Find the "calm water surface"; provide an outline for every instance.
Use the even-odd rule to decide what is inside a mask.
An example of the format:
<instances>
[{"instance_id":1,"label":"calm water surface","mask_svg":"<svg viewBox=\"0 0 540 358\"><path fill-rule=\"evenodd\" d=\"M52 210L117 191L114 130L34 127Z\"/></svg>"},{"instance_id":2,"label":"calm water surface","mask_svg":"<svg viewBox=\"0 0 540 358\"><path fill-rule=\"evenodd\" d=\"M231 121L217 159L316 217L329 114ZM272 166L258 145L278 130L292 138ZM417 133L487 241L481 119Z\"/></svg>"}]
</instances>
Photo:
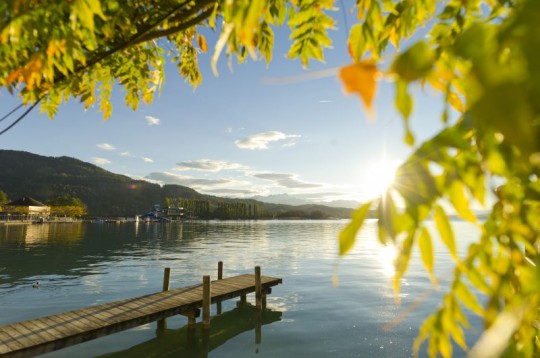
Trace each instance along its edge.
<instances>
[{"instance_id":1,"label":"calm water surface","mask_svg":"<svg viewBox=\"0 0 540 358\"><path fill-rule=\"evenodd\" d=\"M442 282L440 290L434 290L416 255L402 284L401 303L396 303L392 289L392 262L394 251L391 247L382 247L375 238L374 223L368 223L352 253L338 259L336 237L347 221L241 221L237 222L191 222L172 224L52 224L21 226L0 226L0 325L78 308L160 291L164 267L171 267L171 288L200 283L203 274L216 279L217 261L224 261L224 276L253 272L253 266L260 265L264 274L283 278L283 284L275 287L268 297L268 310L261 318L249 307L237 308L233 299L223 303L223 314L218 316L214 306L210 337L189 336L185 327L188 320L180 315L167 319L167 331L158 331L154 323L51 353L48 357L94 357L102 355L117 357L179 356L246 357L410 357L413 340L423 319L435 309L451 275L451 260L442 246L435 245L437 273ZM465 223L455 222L454 227L462 250L477 233ZM261 330L255 330L257 318L263 321ZM457 347L454 356L465 356ZM478 332L469 335L471 345ZM473 326L480 327L478 320L472 319ZM40 282L39 288L32 287L35 280Z\"/></svg>"}]
</instances>

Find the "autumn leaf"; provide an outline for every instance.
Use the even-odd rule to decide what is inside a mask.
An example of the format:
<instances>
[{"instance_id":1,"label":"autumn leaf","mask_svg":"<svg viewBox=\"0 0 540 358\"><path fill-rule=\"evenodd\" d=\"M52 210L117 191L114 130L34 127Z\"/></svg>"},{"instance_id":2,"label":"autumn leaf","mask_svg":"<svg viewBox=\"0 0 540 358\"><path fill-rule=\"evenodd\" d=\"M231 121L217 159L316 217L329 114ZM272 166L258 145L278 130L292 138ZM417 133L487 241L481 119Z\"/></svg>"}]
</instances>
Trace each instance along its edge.
<instances>
[{"instance_id":1,"label":"autumn leaf","mask_svg":"<svg viewBox=\"0 0 540 358\"><path fill-rule=\"evenodd\" d=\"M19 68L12 72L11 73L6 79L5 82L6 85L10 84L15 81L19 79L22 72L22 68Z\"/></svg>"},{"instance_id":2,"label":"autumn leaf","mask_svg":"<svg viewBox=\"0 0 540 358\"><path fill-rule=\"evenodd\" d=\"M371 117L373 113L373 100L377 89L376 78L378 71L374 63L370 61L362 61L340 68L339 76L344 86L344 91L349 94L354 93L359 95L365 107L368 114Z\"/></svg>"},{"instance_id":3,"label":"autumn leaf","mask_svg":"<svg viewBox=\"0 0 540 358\"><path fill-rule=\"evenodd\" d=\"M197 35L197 40L199 47L203 53L206 53L208 51L208 47L207 42L204 36L200 34Z\"/></svg>"}]
</instances>

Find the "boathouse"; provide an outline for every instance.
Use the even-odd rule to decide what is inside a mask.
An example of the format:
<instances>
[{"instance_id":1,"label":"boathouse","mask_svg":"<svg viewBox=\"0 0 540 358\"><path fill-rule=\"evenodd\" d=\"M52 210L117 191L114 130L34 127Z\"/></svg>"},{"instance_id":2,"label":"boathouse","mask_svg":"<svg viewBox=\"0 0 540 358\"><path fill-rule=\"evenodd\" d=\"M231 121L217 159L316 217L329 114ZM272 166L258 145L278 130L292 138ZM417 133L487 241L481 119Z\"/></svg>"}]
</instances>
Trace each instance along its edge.
<instances>
[{"instance_id":1,"label":"boathouse","mask_svg":"<svg viewBox=\"0 0 540 358\"><path fill-rule=\"evenodd\" d=\"M50 207L42 203L37 200L30 197L25 196L21 198L3 205L3 213L8 214L38 216L49 216L51 211Z\"/></svg>"}]
</instances>

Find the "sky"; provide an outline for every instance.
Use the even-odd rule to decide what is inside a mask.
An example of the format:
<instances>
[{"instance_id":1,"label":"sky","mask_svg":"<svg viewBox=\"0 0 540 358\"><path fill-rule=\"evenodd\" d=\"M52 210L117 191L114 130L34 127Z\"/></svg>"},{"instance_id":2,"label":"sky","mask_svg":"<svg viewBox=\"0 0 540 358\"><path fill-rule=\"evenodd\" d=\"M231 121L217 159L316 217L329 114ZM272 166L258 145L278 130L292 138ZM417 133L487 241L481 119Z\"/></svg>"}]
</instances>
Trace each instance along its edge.
<instances>
[{"instance_id":1,"label":"sky","mask_svg":"<svg viewBox=\"0 0 540 358\"><path fill-rule=\"evenodd\" d=\"M211 51L200 56L199 63L203 78L202 84L195 90L179 76L174 64L167 64L167 78L161 94L149 105L141 104L136 112L125 106L121 88L115 88L112 99L114 109L110 119L104 121L97 105L87 110L77 100L62 104L53 120L36 110L8 132L0 136L0 149L19 150L46 156L68 156L92 163L111 172L162 184L178 184L190 187L204 194L239 198L283 194L316 201L347 200L361 201L371 198L389 175L383 163L396 165L413 151L403 143L404 129L402 119L395 109L393 83L380 80L375 105L375 116L368 119L358 97L346 95L337 77L338 68L351 63L346 46L346 30L337 17L336 30L332 31L333 48L325 50L325 63L311 61L309 69L304 69L299 61L284 58L290 44L288 29L277 29L273 59L268 67L263 60L248 59L244 64L237 64L234 59L230 69L225 56L218 62L219 76L214 76L210 67ZM440 115L443 103L438 96L426 90L415 88L415 111L410 121L419 142L430 137L441 128ZM9 111L20 102L4 90L0 90L0 117ZM387 63L392 58L390 54L385 57ZM210 46L216 39L208 38Z\"/></svg>"}]
</instances>

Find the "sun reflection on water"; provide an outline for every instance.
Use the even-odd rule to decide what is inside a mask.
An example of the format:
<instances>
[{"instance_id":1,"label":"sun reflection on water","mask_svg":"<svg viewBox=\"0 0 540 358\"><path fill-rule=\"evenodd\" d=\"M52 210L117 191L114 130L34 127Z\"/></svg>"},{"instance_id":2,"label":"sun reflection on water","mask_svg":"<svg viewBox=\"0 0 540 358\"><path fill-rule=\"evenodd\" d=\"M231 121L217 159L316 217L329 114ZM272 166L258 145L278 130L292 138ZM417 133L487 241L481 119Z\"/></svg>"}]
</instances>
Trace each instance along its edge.
<instances>
[{"instance_id":1,"label":"sun reflection on water","mask_svg":"<svg viewBox=\"0 0 540 358\"><path fill-rule=\"evenodd\" d=\"M395 268L394 263L397 253L397 251L394 245L387 245L383 246L379 246L378 259L380 263L382 272L387 278L393 278L395 274Z\"/></svg>"}]
</instances>

